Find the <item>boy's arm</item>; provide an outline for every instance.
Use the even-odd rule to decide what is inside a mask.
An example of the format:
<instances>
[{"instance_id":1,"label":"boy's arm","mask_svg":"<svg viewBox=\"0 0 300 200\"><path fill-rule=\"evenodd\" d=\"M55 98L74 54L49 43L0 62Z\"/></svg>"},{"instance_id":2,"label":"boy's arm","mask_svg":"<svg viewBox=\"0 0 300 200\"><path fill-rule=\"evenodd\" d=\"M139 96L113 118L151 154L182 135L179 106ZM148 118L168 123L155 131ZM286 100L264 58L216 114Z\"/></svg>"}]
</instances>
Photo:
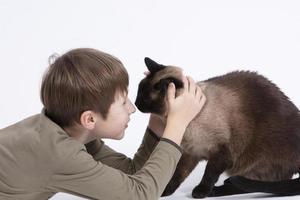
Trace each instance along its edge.
<instances>
[{"instance_id":1,"label":"boy's arm","mask_svg":"<svg viewBox=\"0 0 300 200\"><path fill-rule=\"evenodd\" d=\"M55 192L65 192L91 199L121 199L125 200L140 199L151 200L158 199L161 195L164 189L171 177L181 156L181 152L173 142L167 139L162 139L157 145L149 158L141 169L133 175L129 175L121 171L108 166L100 162L95 161L90 154L87 153L84 148L79 149L70 155L67 155L62 158L61 166L50 179L46 189Z\"/></svg>"},{"instance_id":2,"label":"boy's arm","mask_svg":"<svg viewBox=\"0 0 300 200\"><path fill-rule=\"evenodd\" d=\"M106 145L105 145L103 141L99 139L93 141L85 145L87 149L88 153L92 155L95 160L114 168L118 169L124 172L129 174L133 174L141 168L147 160L159 141L159 139L156 134L152 132L149 128L147 128L141 144L138 150L133 159L129 158L123 154L115 151Z\"/></svg>"}]
</instances>

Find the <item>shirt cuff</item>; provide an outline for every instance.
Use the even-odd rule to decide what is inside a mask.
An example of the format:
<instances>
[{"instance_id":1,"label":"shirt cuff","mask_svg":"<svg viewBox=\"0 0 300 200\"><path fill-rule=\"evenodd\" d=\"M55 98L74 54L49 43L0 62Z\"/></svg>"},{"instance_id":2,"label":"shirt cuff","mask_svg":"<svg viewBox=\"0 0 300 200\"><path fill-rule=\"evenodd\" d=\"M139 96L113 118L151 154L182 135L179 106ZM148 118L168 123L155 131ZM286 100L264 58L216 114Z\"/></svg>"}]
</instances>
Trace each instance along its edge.
<instances>
[{"instance_id":1,"label":"shirt cuff","mask_svg":"<svg viewBox=\"0 0 300 200\"><path fill-rule=\"evenodd\" d=\"M183 153L183 149L177 144L171 140L166 138L161 138L160 141L163 141L168 143L172 145L177 148L180 152L181 153Z\"/></svg>"},{"instance_id":2,"label":"shirt cuff","mask_svg":"<svg viewBox=\"0 0 300 200\"><path fill-rule=\"evenodd\" d=\"M161 138L156 135L158 134L156 134L148 127L147 126L147 130L150 135L157 141L161 140L159 139Z\"/></svg>"}]
</instances>

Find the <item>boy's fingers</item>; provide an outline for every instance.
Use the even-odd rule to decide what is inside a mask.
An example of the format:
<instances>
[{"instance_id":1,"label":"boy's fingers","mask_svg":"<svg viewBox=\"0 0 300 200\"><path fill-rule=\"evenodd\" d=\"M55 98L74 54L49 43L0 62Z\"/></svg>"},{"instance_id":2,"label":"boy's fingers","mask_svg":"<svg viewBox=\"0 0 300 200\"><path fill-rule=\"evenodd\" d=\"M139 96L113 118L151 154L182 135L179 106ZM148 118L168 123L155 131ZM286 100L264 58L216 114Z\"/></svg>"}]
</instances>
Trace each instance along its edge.
<instances>
[{"instance_id":1,"label":"boy's fingers","mask_svg":"<svg viewBox=\"0 0 300 200\"><path fill-rule=\"evenodd\" d=\"M189 90L189 84L186 76L183 75L182 78L183 83L184 87L184 92L190 91Z\"/></svg>"},{"instance_id":2,"label":"boy's fingers","mask_svg":"<svg viewBox=\"0 0 300 200\"><path fill-rule=\"evenodd\" d=\"M150 72L149 71L145 71L144 74L145 76L146 74L146 76L150 74Z\"/></svg>"},{"instance_id":3,"label":"boy's fingers","mask_svg":"<svg viewBox=\"0 0 300 200\"><path fill-rule=\"evenodd\" d=\"M187 77L189 84L189 91L194 94L195 94L196 91L194 90L196 90L196 86L195 81L191 78L193 77L188 76Z\"/></svg>"},{"instance_id":4,"label":"boy's fingers","mask_svg":"<svg viewBox=\"0 0 300 200\"><path fill-rule=\"evenodd\" d=\"M170 82L172 83L169 83L167 93L167 97L169 102L172 102L175 98L175 87L174 83Z\"/></svg>"},{"instance_id":5,"label":"boy's fingers","mask_svg":"<svg viewBox=\"0 0 300 200\"><path fill-rule=\"evenodd\" d=\"M205 103L206 101L206 96L203 94L202 93L200 100L200 105L202 108Z\"/></svg>"},{"instance_id":6,"label":"boy's fingers","mask_svg":"<svg viewBox=\"0 0 300 200\"><path fill-rule=\"evenodd\" d=\"M195 93L197 100L198 98L200 102L200 100L202 95L202 91L200 87L197 85L196 84L196 89Z\"/></svg>"}]
</instances>

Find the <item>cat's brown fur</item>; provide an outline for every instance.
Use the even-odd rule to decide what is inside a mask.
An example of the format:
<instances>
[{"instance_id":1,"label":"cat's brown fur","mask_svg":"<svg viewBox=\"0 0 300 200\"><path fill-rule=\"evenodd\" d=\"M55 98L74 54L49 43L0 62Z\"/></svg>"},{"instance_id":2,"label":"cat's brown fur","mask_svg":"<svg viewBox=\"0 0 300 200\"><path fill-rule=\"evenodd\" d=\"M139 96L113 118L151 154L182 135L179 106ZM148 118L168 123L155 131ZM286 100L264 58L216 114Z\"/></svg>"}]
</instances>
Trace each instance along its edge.
<instances>
[{"instance_id":1,"label":"cat's brown fur","mask_svg":"<svg viewBox=\"0 0 300 200\"><path fill-rule=\"evenodd\" d=\"M212 191L215 183L221 173L226 172L231 176L238 175L254 180L269 181L279 181L289 179L300 170L300 115L296 106L272 83L264 77L253 72L243 71L237 71L198 83L202 89L207 99L206 104L203 109L188 126L181 145L184 152L173 177L165 190L165 195L173 193L180 184L190 173L201 159L208 160L204 175L199 185L194 188L192 195L197 198L202 198L209 195ZM166 103L166 90L169 82L174 82L179 93L182 86L180 68L160 65L149 59L144 60L151 74L140 82L136 103L137 108L143 112L151 112L164 117L167 108Z\"/></svg>"}]
</instances>

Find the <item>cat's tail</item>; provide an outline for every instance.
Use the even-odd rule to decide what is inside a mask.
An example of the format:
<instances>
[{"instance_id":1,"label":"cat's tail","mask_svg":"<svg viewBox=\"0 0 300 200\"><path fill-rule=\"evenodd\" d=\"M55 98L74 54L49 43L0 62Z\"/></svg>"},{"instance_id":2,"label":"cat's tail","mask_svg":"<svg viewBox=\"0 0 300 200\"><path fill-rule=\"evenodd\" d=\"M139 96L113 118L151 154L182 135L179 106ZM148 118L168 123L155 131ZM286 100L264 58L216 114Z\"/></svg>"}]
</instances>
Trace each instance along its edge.
<instances>
[{"instance_id":1,"label":"cat's tail","mask_svg":"<svg viewBox=\"0 0 300 200\"><path fill-rule=\"evenodd\" d=\"M274 182L272 182L258 181L249 179L239 176L234 176L229 178L229 181L236 187L244 191L249 192L258 192L271 193L277 195L283 196L298 195L300 194L300 176L297 178L293 179Z\"/></svg>"}]
</instances>

